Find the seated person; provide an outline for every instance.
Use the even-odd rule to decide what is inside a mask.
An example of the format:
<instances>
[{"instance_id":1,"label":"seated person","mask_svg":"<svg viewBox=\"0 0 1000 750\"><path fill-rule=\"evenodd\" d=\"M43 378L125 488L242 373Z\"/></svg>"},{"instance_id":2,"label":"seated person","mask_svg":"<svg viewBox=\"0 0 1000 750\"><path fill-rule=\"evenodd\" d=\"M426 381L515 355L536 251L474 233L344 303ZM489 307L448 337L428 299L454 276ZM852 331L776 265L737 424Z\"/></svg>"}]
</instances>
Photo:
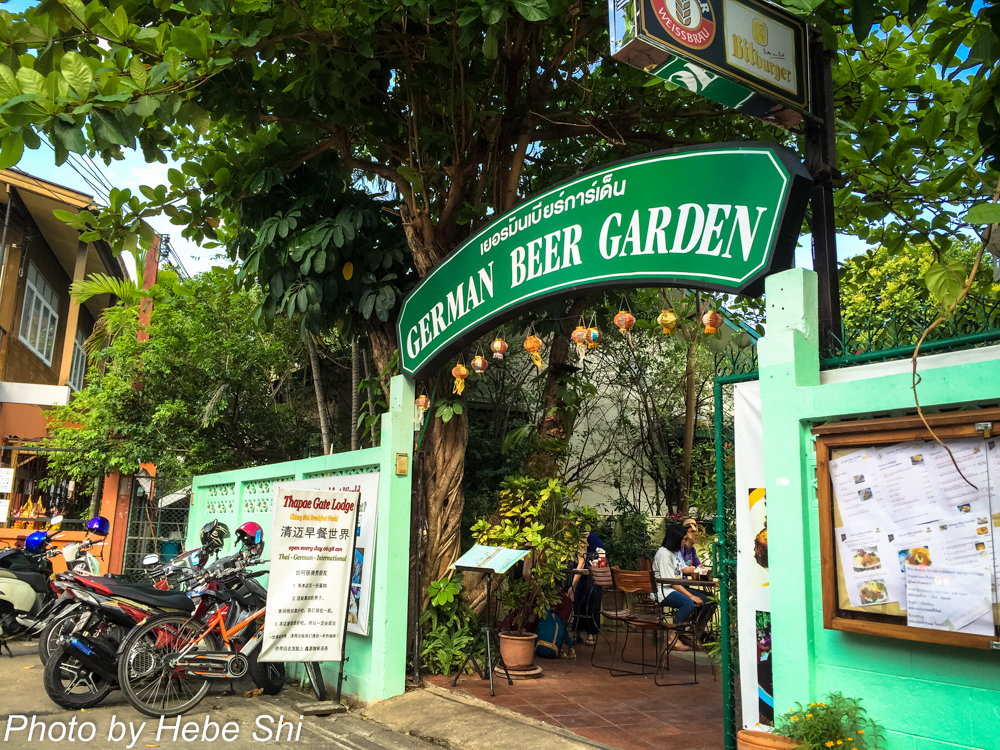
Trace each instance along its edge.
<instances>
[{"instance_id":1,"label":"seated person","mask_svg":"<svg viewBox=\"0 0 1000 750\"><path fill-rule=\"evenodd\" d=\"M676 611L675 624L686 623L697 608L701 608L697 616L699 624L709 616L708 595L699 589L690 589L680 584L658 584L658 600L664 606L674 607ZM666 530L662 545L657 551L653 560L653 568L656 578L668 578L679 579L694 572L698 569L690 565L685 565L681 552L686 532L682 527L670 526ZM687 651L691 648L682 640L674 644L674 650Z\"/></svg>"},{"instance_id":2,"label":"seated person","mask_svg":"<svg viewBox=\"0 0 1000 750\"><path fill-rule=\"evenodd\" d=\"M711 574L711 561L707 560L703 562L699 557L697 550L697 545L702 535L702 530L696 519L692 518L688 518L683 522L683 526L686 533L683 543L681 554L686 566L692 566L696 568L705 568Z\"/></svg>"},{"instance_id":3,"label":"seated person","mask_svg":"<svg viewBox=\"0 0 1000 750\"><path fill-rule=\"evenodd\" d=\"M574 603L574 610L577 615L577 629L584 631L580 639L587 645L596 645L596 636L599 632L600 613L604 587L594 585L593 580L589 575L576 574L571 584L569 594ZM599 557L597 550L603 548L603 541L591 531L588 535L585 546L581 544L575 566L579 569L585 569L597 561Z\"/></svg>"}]
</instances>

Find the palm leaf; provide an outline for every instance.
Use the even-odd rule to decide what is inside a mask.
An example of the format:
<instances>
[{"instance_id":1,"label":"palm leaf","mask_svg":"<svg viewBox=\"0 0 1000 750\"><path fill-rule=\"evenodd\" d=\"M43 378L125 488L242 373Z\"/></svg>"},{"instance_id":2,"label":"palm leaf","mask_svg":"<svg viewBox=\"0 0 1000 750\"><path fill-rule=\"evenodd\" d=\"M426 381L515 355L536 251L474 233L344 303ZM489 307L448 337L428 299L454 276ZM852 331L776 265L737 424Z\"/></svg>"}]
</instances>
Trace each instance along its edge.
<instances>
[{"instance_id":1,"label":"palm leaf","mask_svg":"<svg viewBox=\"0 0 1000 750\"><path fill-rule=\"evenodd\" d=\"M118 279L106 274L93 274L86 279L74 281L70 288L70 293L74 299L81 303L101 294L109 294L118 298L125 307L137 306L144 295L143 291L132 279Z\"/></svg>"}]
</instances>

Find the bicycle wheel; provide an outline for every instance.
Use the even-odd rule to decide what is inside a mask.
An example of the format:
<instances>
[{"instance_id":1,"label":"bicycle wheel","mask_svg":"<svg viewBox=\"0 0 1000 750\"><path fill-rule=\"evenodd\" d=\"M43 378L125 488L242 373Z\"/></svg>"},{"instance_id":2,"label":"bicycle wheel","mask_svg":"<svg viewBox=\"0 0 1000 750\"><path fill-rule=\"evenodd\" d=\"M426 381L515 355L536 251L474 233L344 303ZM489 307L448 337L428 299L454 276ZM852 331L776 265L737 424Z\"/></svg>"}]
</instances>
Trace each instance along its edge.
<instances>
[{"instance_id":1,"label":"bicycle wheel","mask_svg":"<svg viewBox=\"0 0 1000 750\"><path fill-rule=\"evenodd\" d=\"M313 693L317 700L321 702L325 701L327 696L325 683L319 663L313 662L307 662L303 664Z\"/></svg>"},{"instance_id":2,"label":"bicycle wheel","mask_svg":"<svg viewBox=\"0 0 1000 750\"><path fill-rule=\"evenodd\" d=\"M171 666L169 658L188 646L202 635L205 629L204 624L185 615L168 614L147 619L130 633L120 655L118 669L120 687L131 706L148 716L177 716L194 708L204 697L211 685L208 680L193 677ZM216 640L213 633L209 633L195 645L194 651L216 651Z\"/></svg>"}]
</instances>

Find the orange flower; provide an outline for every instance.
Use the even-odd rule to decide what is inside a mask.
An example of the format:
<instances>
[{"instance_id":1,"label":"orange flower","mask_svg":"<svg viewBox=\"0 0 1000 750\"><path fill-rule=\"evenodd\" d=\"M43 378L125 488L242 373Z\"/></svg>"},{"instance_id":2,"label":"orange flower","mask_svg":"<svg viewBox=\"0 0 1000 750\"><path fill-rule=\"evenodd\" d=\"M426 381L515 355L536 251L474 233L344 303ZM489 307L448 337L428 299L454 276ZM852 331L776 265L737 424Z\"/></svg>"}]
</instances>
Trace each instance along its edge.
<instances>
[{"instance_id":1,"label":"orange flower","mask_svg":"<svg viewBox=\"0 0 1000 750\"><path fill-rule=\"evenodd\" d=\"M838 746L843 744L843 741L839 739L838 739L836 743Z\"/></svg>"},{"instance_id":2,"label":"orange flower","mask_svg":"<svg viewBox=\"0 0 1000 750\"><path fill-rule=\"evenodd\" d=\"M806 717L807 719L811 719L813 716L813 714L809 713Z\"/></svg>"},{"instance_id":3,"label":"orange flower","mask_svg":"<svg viewBox=\"0 0 1000 750\"><path fill-rule=\"evenodd\" d=\"M858 730L859 735L860 734L864 734L864 730Z\"/></svg>"},{"instance_id":4,"label":"orange flower","mask_svg":"<svg viewBox=\"0 0 1000 750\"><path fill-rule=\"evenodd\" d=\"M792 722L798 721L799 719L800 718L796 716L792 716L791 719Z\"/></svg>"}]
</instances>

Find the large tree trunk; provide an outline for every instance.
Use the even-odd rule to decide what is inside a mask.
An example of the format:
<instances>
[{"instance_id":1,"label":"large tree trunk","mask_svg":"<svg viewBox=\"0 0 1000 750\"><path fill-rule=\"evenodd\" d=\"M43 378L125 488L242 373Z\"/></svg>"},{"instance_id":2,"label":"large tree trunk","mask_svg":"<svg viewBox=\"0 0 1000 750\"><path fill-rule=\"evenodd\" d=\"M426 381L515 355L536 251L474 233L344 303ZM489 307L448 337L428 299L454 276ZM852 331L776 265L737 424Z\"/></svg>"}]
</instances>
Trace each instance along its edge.
<instances>
[{"instance_id":1,"label":"large tree trunk","mask_svg":"<svg viewBox=\"0 0 1000 750\"><path fill-rule=\"evenodd\" d=\"M321 432L324 455L331 453L331 447L325 395L322 380L322 375L318 353L311 335L307 334L306 338L310 359Z\"/></svg>"},{"instance_id":2,"label":"large tree trunk","mask_svg":"<svg viewBox=\"0 0 1000 750\"><path fill-rule=\"evenodd\" d=\"M468 420L466 411L460 415L456 414L446 423L432 415L428 415L429 422L423 444L425 454L423 468L427 533L427 543L423 548L422 583L441 579L449 574L449 567L460 554L461 522L464 503L463 481L464 477L464 462L468 437ZM422 594L422 608L428 604L425 589Z\"/></svg>"}]
</instances>

